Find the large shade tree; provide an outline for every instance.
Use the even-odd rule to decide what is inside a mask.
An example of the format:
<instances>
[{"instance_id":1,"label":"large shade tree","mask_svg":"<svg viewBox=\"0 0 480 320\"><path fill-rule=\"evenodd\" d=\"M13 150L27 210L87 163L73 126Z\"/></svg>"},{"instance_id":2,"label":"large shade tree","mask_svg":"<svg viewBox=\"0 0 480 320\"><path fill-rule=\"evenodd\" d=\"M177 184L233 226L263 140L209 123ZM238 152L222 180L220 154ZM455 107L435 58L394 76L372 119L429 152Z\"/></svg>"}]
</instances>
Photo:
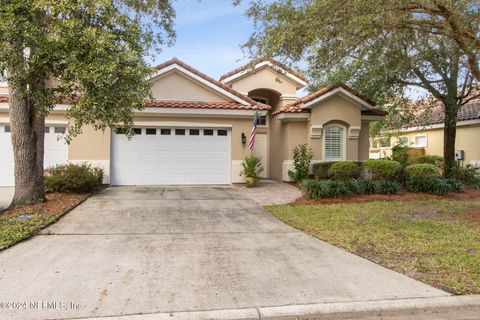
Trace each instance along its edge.
<instances>
[{"instance_id":1,"label":"large shade tree","mask_svg":"<svg viewBox=\"0 0 480 320\"><path fill-rule=\"evenodd\" d=\"M134 111L142 108L144 99L149 93L148 76L151 70L144 58L174 40L173 22L175 13L170 0L5 0L0 7L0 70L6 78L9 86L11 131L15 165L15 191L12 206L43 200L45 196L43 180L44 134L45 118L55 105L61 103L71 104L65 114L70 120L67 141L80 132L83 126L88 125L100 130L119 124L128 127L132 125Z\"/></svg>"},{"instance_id":2,"label":"large shade tree","mask_svg":"<svg viewBox=\"0 0 480 320\"><path fill-rule=\"evenodd\" d=\"M480 94L475 88L480 78L478 67L480 42L480 4L478 0L414 0L408 1L388 0L384 1L370 0L277 0L271 1L253 0L246 14L255 21L255 31L245 46L253 56L276 56L288 61L307 61L310 77L319 85L334 81L347 82L359 91L373 97L381 103L403 95L407 88L417 87L441 101L445 110L444 139L445 175L451 175L454 162L457 114L460 107Z\"/></svg>"}]
</instances>

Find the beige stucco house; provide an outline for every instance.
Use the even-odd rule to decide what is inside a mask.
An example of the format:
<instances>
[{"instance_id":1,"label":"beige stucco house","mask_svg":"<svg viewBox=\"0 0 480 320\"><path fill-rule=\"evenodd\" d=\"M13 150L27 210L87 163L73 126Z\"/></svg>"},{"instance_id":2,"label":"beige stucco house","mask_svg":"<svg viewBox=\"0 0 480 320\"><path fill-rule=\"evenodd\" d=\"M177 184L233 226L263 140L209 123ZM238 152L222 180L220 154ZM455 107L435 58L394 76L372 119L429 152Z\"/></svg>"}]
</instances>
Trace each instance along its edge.
<instances>
[{"instance_id":1,"label":"beige stucco house","mask_svg":"<svg viewBox=\"0 0 480 320\"><path fill-rule=\"evenodd\" d=\"M391 155L391 147L396 145L401 144L414 148L422 149L426 155L434 155L443 156L443 145L444 111L442 107L439 105L434 107L431 111L423 113L409 125L398 129L388 131L390 138L377 139L372 141L371 157L377 158ZM455 150L460 151L459 155L462 159L458 159L462 165L471 164L480 167L480 99L476 99L462 106L458 113Z\"/></svg>"},{"instance_id":2,"label":"beige stucco house","mask_svg":"<svg viewBox=\"0 0 480 320\"><path fill-rule=\"evenodd\" d=\"M130 141L119 129L96 131L88 127L68 145L58 138L68 130L68 122L64 114L69 105L59 105L51 112L46 121L45 142L45 166L68 162L89 162L105 169L105 182L114 185L230 184L244 181L240 175L242 159L251 152L245 142L249 136L255 111L259 110L261 117L257 131L254 153L261 157L265 169L262 176L278 180L289 180L288 170L293 169L292 149L299 144L308 143L314 151L314 161L361 160L368 158L369 146L368 127L370 122L384 117L384 112L374 108L373 102L356 94L349 88L343 85L329 86L305 97L299 97L296 93L307 85L307 78L273 60L257 62L225 74L217 81L175 58L156 67L151 79L153 99L146 100L144 110L137 112L134 117L135 135ZM8 95L7 87L4 83L0 88L0 185L13 185L13 156L10 138Z\"/></svg>"}]
</instances>

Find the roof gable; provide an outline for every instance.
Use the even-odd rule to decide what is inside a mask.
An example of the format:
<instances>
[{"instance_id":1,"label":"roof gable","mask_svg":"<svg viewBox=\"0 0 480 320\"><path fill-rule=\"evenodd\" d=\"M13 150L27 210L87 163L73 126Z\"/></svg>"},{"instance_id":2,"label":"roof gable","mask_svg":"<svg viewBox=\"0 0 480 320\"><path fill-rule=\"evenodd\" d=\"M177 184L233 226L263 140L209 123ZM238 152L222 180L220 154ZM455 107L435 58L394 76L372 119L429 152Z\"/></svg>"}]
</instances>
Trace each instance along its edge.
<instances>
[{"instance_id":1,"label":"roof gable","mask_svg":"<svg viewBox=\"0 0 480 320\"><path fill-rule=\"evenodd\" d=\"M152 83L151 92L153 99L160 100L171 100L194 101L218 101L239 103L239 102L226 95L221 93L190 77L176 70L172 70L170 71L158 76L151 80Z\"/></svg>"},{"instance_id":2,"label":"roof gable","mask_svg":"<svg viewBox=\"0 0 480 320\"><path fill-rule=\"evenodd\" d=\"M387 113L381 110L374 108L375 103L371 100L358 94L350 87L344 84L337 84L331 85L322 88L313 93L302 98L293 103L287 105L272 114L273 116L283 113L304 113L309 112L312 107L318 103L335 95L340 94L345 98L354 102L362 107L362 115L368 115L385 116Z\"/></svg>"},{"instance_id":3,"label":"roof gable","mask_svg":"<svg viewBox=\"0 0 480 320\"><path fill-rule=\"evenodd\" d=\"M170 60L155 67L156 71L152 74L151 78L154 82L154 79L164 74L173 70L181 73L185 76L199 82L222 95L223 95L243 105L257 105L258 103L246 96L240 93L226 85L212 78L197 70L176 58Z\"/></svg>"},{"instance_id":4,"label":"roof gable","mask_svg":"<svg viewBox=\"0 0 480 320\"><path fill-rule=\"evenodd\" d=\"M308 83L308 79L296 71L273 59L270 58L265 60L257 60L229 72L221 76L220 81L224 83L230 83L236 81L237 79L245 77L261 69L267 68L275 72L275 73L292 82L296 85L298 89L305 87Z\"/></svg>"}]
</instances>

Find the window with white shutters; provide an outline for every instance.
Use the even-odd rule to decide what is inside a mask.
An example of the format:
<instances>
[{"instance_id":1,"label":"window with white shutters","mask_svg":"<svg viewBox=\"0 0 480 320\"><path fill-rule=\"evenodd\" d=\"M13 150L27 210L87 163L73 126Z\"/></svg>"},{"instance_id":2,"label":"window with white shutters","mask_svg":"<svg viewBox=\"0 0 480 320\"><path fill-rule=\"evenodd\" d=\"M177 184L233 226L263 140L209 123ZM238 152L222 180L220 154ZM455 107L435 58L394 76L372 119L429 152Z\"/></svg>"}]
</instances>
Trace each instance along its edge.
<instances>
[{"instance_id":1,"label":"window with white shutters","mask_svg":"<svg viewBox=\"0 0 480 320\"><path fill-rule=\"evenodd\" d=\"M344 127L336 125L332 125L325 127L324 137L324 161L340 161L345 159L344 150L344 143L345 131Z\"/></svg>"}]
</instances>

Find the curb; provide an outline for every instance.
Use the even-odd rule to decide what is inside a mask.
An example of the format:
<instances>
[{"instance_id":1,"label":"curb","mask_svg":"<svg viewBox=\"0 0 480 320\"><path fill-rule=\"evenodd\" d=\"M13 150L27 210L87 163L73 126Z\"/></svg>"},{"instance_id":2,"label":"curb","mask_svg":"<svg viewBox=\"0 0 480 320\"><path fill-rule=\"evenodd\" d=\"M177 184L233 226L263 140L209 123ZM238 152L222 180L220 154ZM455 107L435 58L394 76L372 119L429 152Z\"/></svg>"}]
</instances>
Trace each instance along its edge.
<instances>
[{"instance_id":1,"label":"curb","mask_svg":"<svg viewBox=\"0 0 480 320\"><path fill-rule=\"evenodd\" d=\"M296 305L263 307L239 309L210 310L204 311L187 311L113 316L106 316L90 318L74 318L80 320L99 320L103 319L136 320L158 320L217 319L234 320L269 319L313 319L312 317L330 316L339 315L345 316L349 315L352 316L375 312L410 311L430 309L441 309L450 308L469 307L473 306L480 307L480 295L470 295L468 296L455 296L424 298L364 301L327 303Z\"/></svg>"}]
</instances>

